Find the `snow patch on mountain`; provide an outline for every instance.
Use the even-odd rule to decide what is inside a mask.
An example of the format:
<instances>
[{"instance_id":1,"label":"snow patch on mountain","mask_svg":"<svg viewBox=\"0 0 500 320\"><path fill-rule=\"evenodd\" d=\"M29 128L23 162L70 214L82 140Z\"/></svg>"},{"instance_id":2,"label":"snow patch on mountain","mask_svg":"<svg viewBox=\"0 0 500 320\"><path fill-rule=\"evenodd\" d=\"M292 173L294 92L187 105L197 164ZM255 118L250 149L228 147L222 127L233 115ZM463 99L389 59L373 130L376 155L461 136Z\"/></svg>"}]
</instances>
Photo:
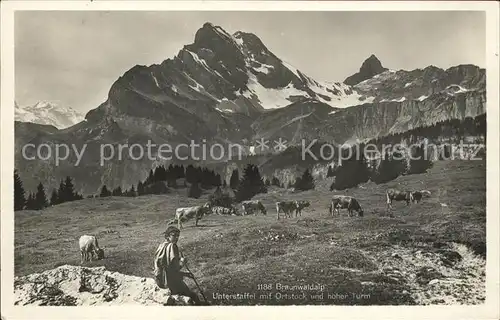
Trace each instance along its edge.
<instances>
[{"instance_id":1,"label":"snow patch on mountain","mask_svg":"<svg viewBox=\"0 0 500 320\"><path fill-rule=\"evenodd\" d=\"M204 92L204 89L202 85L197 82L195 82L195 84L196 86L189 85L189 87L198 92L202 93L203 90Z\"/></svg>"},{"instance_id":2,"label":"snow patch on mountain","mask_svg":"<svg viewBox=\"0 0 500 320\"><path fill-rule=\"evenodd\" d=\"M249 80L247 86L250 90L243 93L244 97L251 99L255 97L259 100L261 105L266 109L280 108L288 105L292 103L292 102L289 98L293 96L302 97L306 97L311 98L308 94L302 91L295 88L291 82L284 88L277 89L267 88L261 85L256 76L252 73L248 71Z\"/></svg>"},{"instance_id":3,"label":"snow patch on mountain","mask_svg":"<svg viewBox=\"0 0 500 320\"><path fill-rule=\"evenodd\" d=\"M453 95L458 93L462 93L471 91L461 86L456 84L453 84L446 87L445 92L449 95Z\"/></svg>"},{"instance_id":4,"label":"snow patch on mountain","mask_svg":"<svg viewBox=\"0 0 500 320\"><path fill-rule=\"evenodd\" d=\"M151 77L152 76L157 87L160 88L157 78L152 74L154 73L151 73Z\"/></svg>"},{"instance_id":5,"label":"snow patch on mountain","mask_svg":"<svg viewBox=\"0 0 500 320\"><path fill-rule=\"evenodd\" d=\"M235 42L239 47L243 46L244 43L243 38L242 40L239 36L238 38L235 34L234 39Z\"/></svg>"},{"instance_id":6,"label":"snow patch on mountain","mask_svg":"<svg viewBox=\"0 0 500 320\"><path fill-rule=\"evenodd\" d=\"M203 85L200 84L187 73L183 71L183 75L189 80L188 86L192 89L216 101L220 102L220 99L218 99L208 92L206 90ZM173 85L172 86L172 90L177 93L178 92L178 88Z\"/></svg>"},{"instance_id":7,"label":"snow patch on mountain","mask_svg":"<svg viewBox=\"0 0 500 320\"><path fill-rule=\"evenodd\" d=\"M291 124L305 118L309 117L312 113L312 112L304 115L300 115L295 117L284 123L281 127L282 128L283 128L290 125Z\"/></svg>"},{"instance_id":8,"label":"snow patch on mountain","mask_svg":"<svg viewBox=\"0 0 500 320\"><path fill-rule=\"evenodd\" d=\"M286 62L282 62L284 66L296 75L300 79L305 81L310 90L317 94L314 98L308 92L297 89L291 82L286 87L279 89L269 89L264 87L259 83L257 78L252 73L248 73L249 77L248 88L251 90L242 94L246 97L250 98L252 94L256 95L262 105L265 109L274 108L280 108L292 103L294 97L301 97L309 99L315 98L319 101L338 108L344 108L373 101L375 97L365 97L352 90L350 86L342 83L332 83L315 80L304 74L292 65ZM261 71L261 68L252 68L257 71ZM261 66L272 67L263 64ZM269 67L266 73L270 72Z\"/></svg>"},{"instance_id":9,"label":"snow patch on mountain","mask_svg":"<svg viewBox=\"0 0 500 320\"><path fill-rule=\"evenodd\" d=\"M366 91L373 87L375 87L386 81L390 79L394 79L396 76L397 72L393 70L387 70L371 78L365 80L355 85L354 87L357 88L361 89L362 91Z\"/></svg>"},{"instance_id":10,"label":"snow patch on mountain","mask_svg":"<svg viewBox=\"0 0 500 320\"><path fill-rule=\"evenodd\" d=\"M388 100L389 99L383 99L379 101L381 102L402 102L406 100L406 97L400 97L400 98Z\"/></svg>"},{"instance_id":11,"label":"snow patch on mountain","mask_svg":"<svg viewBox=\"0 0 500 320\"><path fill-rule=\"evenodd\" d=\"M367 103L371 103L374 101L375 97L365 97L355 92L355 93L348 95L343 96L333 99L333 101L325 102L332 106L332 107L341 108L345 108L353 106L360 105Z\"/></svg>"},{"instance_id":12,"label":"snow patch on mountain","mask_svg":"<svg viewBox=\"0 0 500 320\"><path fill-rule=\"evenodd\" d=\"M230 113L234 113L234 111L230 109L226 109L214 108L218 111L221 112Z\"/></svg>"},{"instance_id":13,"label":"snow patch on mountain","mask_svg":"<svg viewBox=\"0 0 500 320\"><path fill-rule=\"evenodd\" d=\"M325 103L337 108L344 108L356 105L373 102L375 97L366 97L361 95L357 92L352 90L350 86L342 83L337 83L319 82L315 81L314 80L315 84L310 86L311 90L318 94L318 100ZM329 97L324 99L324 96Z\"/></svg>"},{"instance_id":14,"label":"snow patch on mountain","mask_svg":"<svg viewBox=\"0 0 500 320\"><path fill-rule=\"evenodd\" d=\"M204 59L200 58L197 54L193 52L188 50L188 51L196 62L206 69L208 71L213 74L218 76L222 78L222 76L220 73L213 69L208 66Z\"/></svg>"},{"instance_id":15,"label":"snow patch on mountain","mask_svg":"<svg viewBox=\"0 0 500 320\"><path fill-rule=\"evenodd\" d=\"M270 65L265 64L261 64L261 66L257 68L254 68L254 70L255 70L262 73L269 74L272 69L274 69L274 67Z\"/></svg>"},{"instance_id":16,"label":"snow patch on mountain","mask_svg":"<svg viewBox=\"0 0 500 320\"><path fill-rule=\"evenodd\" d=\"M15 121L36 123L37 124L51 125L59 129L67 128L84 120L84 115L69 107L60 106L50 102L43 101L37 103L33 106L21 107L15 104Z\"/></svg>"}]
</instances>

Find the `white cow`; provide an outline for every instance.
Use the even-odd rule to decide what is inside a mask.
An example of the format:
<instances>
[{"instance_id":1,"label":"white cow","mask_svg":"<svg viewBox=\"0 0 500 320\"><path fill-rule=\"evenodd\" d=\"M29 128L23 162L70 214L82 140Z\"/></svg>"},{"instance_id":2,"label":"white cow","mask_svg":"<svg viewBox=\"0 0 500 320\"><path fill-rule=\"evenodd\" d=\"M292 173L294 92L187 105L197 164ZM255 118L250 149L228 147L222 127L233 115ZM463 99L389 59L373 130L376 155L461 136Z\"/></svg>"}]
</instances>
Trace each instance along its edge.
<instances>
[{"instance_id":1,"label":"white cow","mask_svg":"<svg viewBox=\"0 0 500 320\"><path fill-rule=\"evenodd\" d=\"M237 214L236 210L233 206L229 207L231 208L219 206L215 206L213 207L212 208L212 212L219 215L235 215Z\"/></svg>"},{"instance_id":2,"label":"white cow","mask_svg":"<svg viewBox=\"0 0 500 320\"><path fill-rule=\"evenodd\" d=\"M209 201L202 206L198 206L188 207L177 208L175 218L168 224L171 224L177 221L178 227L180 230L182 227L182 223L191 219L195 217L195 226L198 226L198 222L205 214L209 214L211 210L211 206Z\"/></svg>"},{"instance_id":3,"label":"white cow","mask_svg":"<svg viewBox=\"0 0 500 320\"><path fill-rule=\"evenodd\" d=\"M97 256L97 260L100 260L104 258L104 251L101 247L100 249L98 243L96 236L90 235L82 235L79 239L79 245L81 256L81 263L83 264L84 261L92 261L94 254Z\"/></svg>"}]
</instances>

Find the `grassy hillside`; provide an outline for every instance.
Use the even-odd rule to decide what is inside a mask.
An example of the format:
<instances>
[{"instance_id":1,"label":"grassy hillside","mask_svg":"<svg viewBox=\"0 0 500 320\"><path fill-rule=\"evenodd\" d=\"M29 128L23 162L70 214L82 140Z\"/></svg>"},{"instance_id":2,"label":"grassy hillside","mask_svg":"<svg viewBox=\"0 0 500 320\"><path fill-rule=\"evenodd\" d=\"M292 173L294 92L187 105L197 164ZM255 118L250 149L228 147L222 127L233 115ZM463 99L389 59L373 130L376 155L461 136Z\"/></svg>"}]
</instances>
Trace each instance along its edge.
<instances>
[{"instance_id":1,"label":"grassy hillside","mask_svg":"<svg viewBox=\"0 0 500 320\"><path fill-rule=\"evenodd\" d=\"M436 162L430 173L400 177L390 183L378 185L369 183L342 193L357 197L365 212L365 217L348 217L344 209L335 219L328 215L327 208L332 193L325 191L312 191L293 193L277 188L254 198L263 200L269 215L235 216L205 215L197 229L192 221L187 222L181 234L179 244L208 299L214 304L407 304L480 303L484 300L486 221L486 192L485 163L476 161ZM107 255L105 259L88 265L104 265L109 270L145 277L152 277L152 259L155 249L163 240L162 234L176 207L202 204L207 200L208 192L200 199L185 198L186 190L182 189L171 194L130 198L117 197L89 199L66 203L40 211L19 211L15 217L15 275L22 275L38 272L65 264L80 264L78 237L83 234L96 234ZM433 196L410 206L395 202L393 218L387 215L384 191L389 187L418 190L429 189ZM298 218L276 220L274 204L279 199L294 199L309 200L312 205ZM243 299L213 299L215 294L252 293L256 296ZM311 290L284 285L312 285ZM261 287L265 284L271 284L272 291ZM194 283L188 278L187 283L195 288ZM324 288L322 292L313 286Z\"/></svg>"}]
</instances>

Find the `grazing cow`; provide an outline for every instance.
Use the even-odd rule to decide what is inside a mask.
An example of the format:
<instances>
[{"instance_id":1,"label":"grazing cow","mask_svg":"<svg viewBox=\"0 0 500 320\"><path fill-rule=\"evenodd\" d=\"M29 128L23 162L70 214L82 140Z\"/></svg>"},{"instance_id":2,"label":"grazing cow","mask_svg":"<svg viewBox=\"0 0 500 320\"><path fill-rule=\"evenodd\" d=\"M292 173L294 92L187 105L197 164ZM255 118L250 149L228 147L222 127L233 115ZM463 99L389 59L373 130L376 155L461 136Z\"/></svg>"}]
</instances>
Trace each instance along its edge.
<instances>
[{"instance_id":1,"label":"grazing cow","mask_svg":"<svg viewBox=\"0 0 500 320\"><path fill-rule=\"evenodd\" d=\"M104 259L104 250L101 248L99 248L98 242L96 237L91 235L82 235L79 239L79 245L81 256L81 265L85 261L92 261L95 254L98 261Z\"/></svg>"},{"instance_id":2,"label":"grazing cow","mask_svg":"<svg viewBox=\"0 0 500 320\"><path fill-rule=\"evenodd\" d=\"M198 221L205 215L211 213L211 206L208 202L202 206L185 207L181 208L177 208L175 217L169 224L175 223L176 220L180 230L182 227L182 222L187 221L195 217L195 226L198 226Z\"/></svg>"},{"instance_id":3,"label":"grazing cow","mask_svg":"<svg viewBox=\"0 0 500 320\"><path fill-rule=\"evenodd\" d=\"M427 190L419 190L421 191L416 191L412 192L412 201L416 203L417 203L422 200L421 199L425 198L429 198L431 196L431 192Z\"/></svg>"},{"instance_id":4,"label":"grazing cow","mask_svg":"<svg viewBox=\"0 0 500 320\"><path fill-rule=\"evenodd\" d=\"M426 190L422 190L420 191L416 191L412 192L412 200L414 203L418 203L424 196L426 197L430 197L431 193L430 191Z\"/></svg>"},{"instance_id":5,"label":"grazing cow","mask_svg":"<svg viewBox=\"0 0 500 320\"><path fill-rule=\"evenodd\" d=\"M246 201L242 201L242 205L243 215L254 213L252 212L255 210L261 211L265 216L267 213L267 212L264 206L261 202L260 200L248 200Z\"/></svg>"},{"instance_id":6,"label":"grazing cow","mask_svg":"<svg viewBox=\"0 0 500 320\"><path fill-rule=\"evenodd\" d=\"M361 218L364 214L364 212L361 207L358 201L354 197L348 196L334 195L332 199L330 206L330 213L333 217L336 210L339 216L340 214L340 209L347 209L348 211L348 215L351 216L353 215L353 211L356 211Z\"/></svg>"},{"instance_id":7,"label":"grazing cow","mask_svg":"<svg viewBox=\"0 0 500 320\"><path fill-rule=\"evenodd\" d=\"M233 214L236 215L237 213L235 207L231 206L230 208L220 206L216 206L212 208L212 212L219 215L229 215Z\"/></svg>"},{"instance_id":8,"label":"grazing cow","mask_svg":"<svg viewBox=\"0 0 500 320\"><path fill-rule=\"evenodd\" d=\"M213 206L211 211L212 211L213 214L216 214L221 215L222 214L221 211L223 207L217 206Z\"/></svg>"},{"instance_id":9,"label":"grazing cow","mask_svg":"<svg viewBox=\"0 0 500 320\"><path fill-rule=\"evenodd\" d=\"M284 211L283 212L285 215L285 217L290 217L291 219L292 211L295 210L296 210L296 201L280 201L276 203L277 219L279 220L280 215L280 211Z\"/></svg>"},{"instance_id":10,"label":"grazing cow","mask_svg":"<svg viewBox=\"0 0 500 320\"><path fill-rule=\"evenodd\" d=\"M422 190L420 191L422 194L422 196L429 197L431 196L431 192L427 190Z\"/></svg>"},{"instance_id":11,"label":"grazing cow","mask_svg":"<svg viewBox=\"0 0 500 320\"><path fill-rule=\"evenodd\" d=\"M422 193L419 191L413 191L411 194L412 202L414 203L418 203L422 198Z\"/></svg>"},{"instance_id":12,"label":"grazing cow","mask_svg":"<svg viewBox=\"0 0 500 320\"><path fill-rule=\"evenodd\" d=\"M295 201L296 211L296 217L300 214L301 216L303 209L310 206L310 202L308 201Z\"/></svg>"},{"instance_id":13,"label":"grazing cow","mask_svg":"<svg viewBox=\"0 0 500 320\"><path fill-rule=\"evenodd\" d=\"M410 191L400 191L396 189L388 189L386 192L387 206L392 209L392 201L406 201L406 202L408 206L413 199L412 192Z\"/></svg>"}]
</instances>

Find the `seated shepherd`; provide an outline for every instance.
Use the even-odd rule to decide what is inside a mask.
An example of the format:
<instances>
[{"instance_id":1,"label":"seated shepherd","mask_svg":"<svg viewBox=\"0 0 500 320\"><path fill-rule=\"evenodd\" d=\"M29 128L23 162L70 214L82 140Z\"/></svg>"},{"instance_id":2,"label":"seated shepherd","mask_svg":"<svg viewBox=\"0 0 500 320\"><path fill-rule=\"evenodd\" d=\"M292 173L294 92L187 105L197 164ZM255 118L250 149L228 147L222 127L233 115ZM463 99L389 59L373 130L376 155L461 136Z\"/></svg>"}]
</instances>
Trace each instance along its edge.
<instances>
[{"instance_id":1,"label":"seated shepherd","mask_svg":"<svg viewBox=\"0 0 500 320\"><path fill-rule=\"evenodd\" d=\"M190 297L195 305L201 305L200 301L196 293L192 292L184 282L183 277L195 278L191 272L186 272L180 271L185 264L185 260L180 253L177 244L180 233L179 229L173 226L169 226L164 233L166 241L159 245L154 258L154 272L157 285L161 288L170 290L172 295L181 295Z\"/></svg>"}]
</instances>

